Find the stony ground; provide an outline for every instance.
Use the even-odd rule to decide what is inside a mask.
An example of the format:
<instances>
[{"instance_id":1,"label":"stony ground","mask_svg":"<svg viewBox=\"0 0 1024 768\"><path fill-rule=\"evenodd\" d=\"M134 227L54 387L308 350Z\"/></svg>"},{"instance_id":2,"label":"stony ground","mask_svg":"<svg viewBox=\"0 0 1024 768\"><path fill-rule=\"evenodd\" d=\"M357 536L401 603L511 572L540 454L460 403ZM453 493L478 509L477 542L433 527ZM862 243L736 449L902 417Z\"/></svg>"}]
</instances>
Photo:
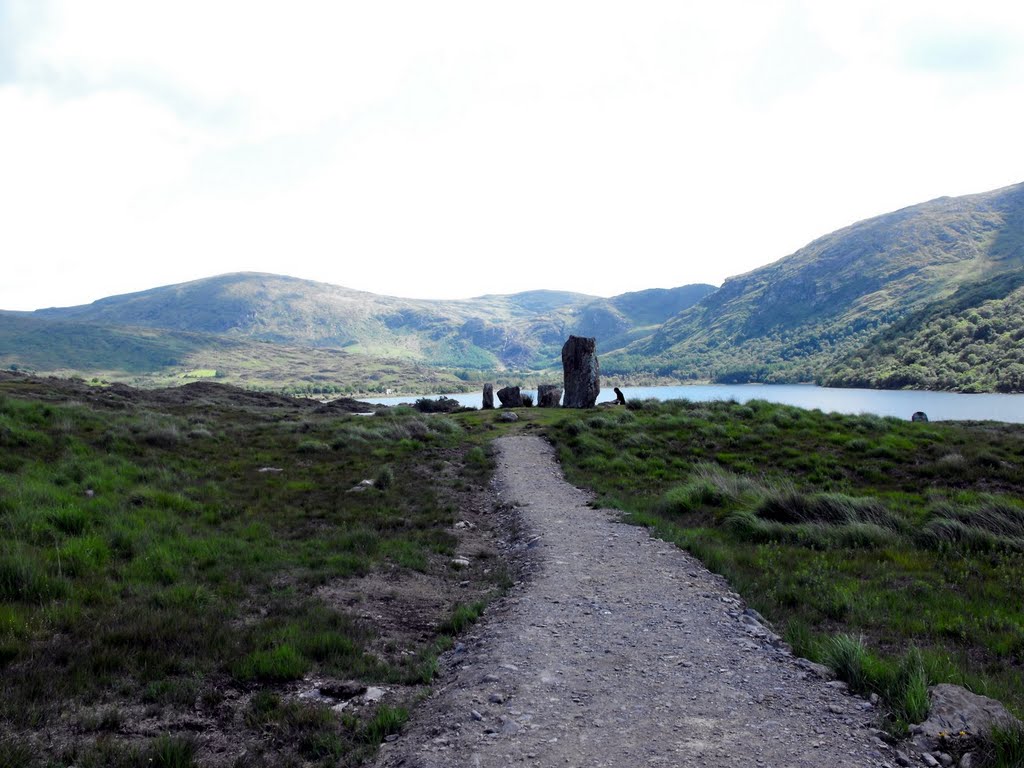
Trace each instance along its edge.
<instances>
[{"instance_id":1,"label":"stony ground","mask_svg":"<svg viewBox=\"0 0 1024 768\"><path fill-rule=\"evenodd\" d=\"M614 513L589 507L589 495L565 483L548 444L539 437L519 436L500 439L496 487L500 499L518 508L529 546L530 576L488 612L486 620L449 656L446 676L396 741L383 745L376 764L381 768L426 768L462 766L878 766L906 764L906 758L892 750L872 727L878 713L867 701L847 694L843 683L826 681L808 662L795 658L722 581L685 553L650 536L642 529L616 522Z\"/></svg>"}]
</instances>

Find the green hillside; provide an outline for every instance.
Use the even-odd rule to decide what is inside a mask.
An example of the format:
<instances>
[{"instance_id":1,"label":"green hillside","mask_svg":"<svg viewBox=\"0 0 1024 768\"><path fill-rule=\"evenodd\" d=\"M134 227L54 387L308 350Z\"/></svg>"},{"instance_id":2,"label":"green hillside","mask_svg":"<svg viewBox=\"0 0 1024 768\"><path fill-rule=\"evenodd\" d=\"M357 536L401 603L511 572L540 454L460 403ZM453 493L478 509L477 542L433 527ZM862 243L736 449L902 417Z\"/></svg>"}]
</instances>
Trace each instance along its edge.
<instances>
[{"instance_id":1,"label":"green hillside","mask_svg":"<svg viewBox=\"0 0 1024 768\"><path fill-rule=\"evenodd\" d=\"M961 287L952 297L935 303L895 324L861 348L832 365L822 381L827 385L896 389L901 388L920 388L969 392L1024 392L1024 274L1023 270L1008 273L990 280Z\"/></svg>"},{"instance_id":2,"label":"green hillside","mask_svg":"<svg viewBox=\"0 0 1024 768\"><path fill-rule=\"evenodd\" d=\"M854 224L818 239L778 262L726 281L719 290L665 323L653 335L602 359L602 369L615 374L649 370L668 376L729 382L808 381L824 375L832 362L855 350L906 315L953 294L962 285L991 278L1024 266L1024 184L960 198L942 198Z\"/></svg>"},{"instance_id":3,"label":"green hillside","mask_svg":"<svg viewBox=\"0 0 1024 768\"><path fill-rule=\"evenodd\" d=\"M355 394L382 393L390 389L423 393L458 390L464 384L452 374L405 361L380 359L341 351L270 343L218 335L145 328L112 327L77 321L50 320L12 313L0 313L0 368L151 386L171 385L206 378L252 388L314 394Z\"/></svg>"},{"instance_id":4,"label":"green hillside","mask_svg":"<svg viewBox=\"0 0 1024 768\"><path fill-rule=\"evenodd\" d=\"M489 370L545 368L555 364L566 337L572 333L599 337L606 351L649 334L658 324L712 292L714 286L702 285L643 292L608 299L561 291L534 291L510 295L491 295L456 301L417 300L383 296L295 278L259 273L235 273L103 299L84 306L38 310L33 317L219 335L309 347L340 348L354 354L399 359L446 368Z\"/></svg>"}]
</instances>

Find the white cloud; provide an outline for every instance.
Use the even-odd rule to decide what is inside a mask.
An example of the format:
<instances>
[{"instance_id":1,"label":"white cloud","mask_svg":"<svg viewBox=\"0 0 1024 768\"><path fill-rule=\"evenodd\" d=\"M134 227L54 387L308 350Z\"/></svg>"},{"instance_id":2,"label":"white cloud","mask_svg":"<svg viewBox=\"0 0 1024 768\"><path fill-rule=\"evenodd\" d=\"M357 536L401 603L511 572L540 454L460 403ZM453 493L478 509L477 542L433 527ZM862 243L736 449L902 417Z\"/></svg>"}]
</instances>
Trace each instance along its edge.
<instances>
[{"instance_id":1,"label":"white cloud","mask_svg":"<svg viewBox=\"0 0 1024 768\"><path fill-rule=\"evenodd\" d=\"M1016 114L1023 90L1024 12L1002 2L923 2L836 4L791 2L683 3L523 3L505 7L479 3L229 2L23 2L7 5L5 40L12 42L0 70L0 202L6 215L1 247L19 266L0 286L0 308L88 301L103 295L239 269L261 269L402 295L449 296L548 287L602 293L720 279L781 257L818 235L870 215L944 194L964 194L1022 180Z\"/></svg>"}]
</instances>

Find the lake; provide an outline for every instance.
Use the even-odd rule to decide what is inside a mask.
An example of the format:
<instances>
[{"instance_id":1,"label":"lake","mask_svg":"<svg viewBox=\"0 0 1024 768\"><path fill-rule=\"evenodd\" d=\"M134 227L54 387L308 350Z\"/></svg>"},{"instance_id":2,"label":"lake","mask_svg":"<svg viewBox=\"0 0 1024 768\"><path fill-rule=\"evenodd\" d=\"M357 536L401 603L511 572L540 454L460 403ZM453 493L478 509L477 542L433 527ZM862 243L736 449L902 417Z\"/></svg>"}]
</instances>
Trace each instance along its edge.
<instances>
[{"instance_id":1,"label":"lake","mask_svg":"<svg viewBox=\"0 0 1024 768\"><path fill-rule=\"evenodd\" d=\"M637 387L622 387L626 399L654 398L659 400L684 399L693 401L734 400L740 403L756 399L831 412L854 414L866 413L908 419L917 411L924 411L931 420L991 420L1024 424L1024 394L966 394L928 391L825 388L814 385L749 385L700 385ZM483 396L479 392L445 394L466 406L480 408ZM418 396L365 398L367 402L394 405L413 402ZM611 388L603 388L597 402L615 399ZM527 394L536 395L535 390L522 390Z\"/></svg>"}]
</instances>

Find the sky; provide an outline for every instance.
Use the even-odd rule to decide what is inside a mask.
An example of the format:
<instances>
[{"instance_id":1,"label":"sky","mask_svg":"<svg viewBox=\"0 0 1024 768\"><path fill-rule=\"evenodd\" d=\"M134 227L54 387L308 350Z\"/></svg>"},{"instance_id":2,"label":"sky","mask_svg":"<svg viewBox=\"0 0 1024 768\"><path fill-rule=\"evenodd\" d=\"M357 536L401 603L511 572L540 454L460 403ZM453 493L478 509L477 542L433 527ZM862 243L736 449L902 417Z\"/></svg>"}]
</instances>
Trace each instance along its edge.
<instances>
[{"instance_id":1,"label":"sky","mask_svg":"<svg viewBox=\"0 0 1024 768\"><path fill-rule=\"evenodd\" d=\"M817 237L864 218L934 198L985 191L1024 181L1024 4L1009 0L802 2L780 0L523 2L176 0L0 0L0 309L17 310L88 303L98 298L235 271L271 272L409 298L453 298L545 288L601 295L702 282L715 284L786 256Z\"/></svg>"}]
</instances>

